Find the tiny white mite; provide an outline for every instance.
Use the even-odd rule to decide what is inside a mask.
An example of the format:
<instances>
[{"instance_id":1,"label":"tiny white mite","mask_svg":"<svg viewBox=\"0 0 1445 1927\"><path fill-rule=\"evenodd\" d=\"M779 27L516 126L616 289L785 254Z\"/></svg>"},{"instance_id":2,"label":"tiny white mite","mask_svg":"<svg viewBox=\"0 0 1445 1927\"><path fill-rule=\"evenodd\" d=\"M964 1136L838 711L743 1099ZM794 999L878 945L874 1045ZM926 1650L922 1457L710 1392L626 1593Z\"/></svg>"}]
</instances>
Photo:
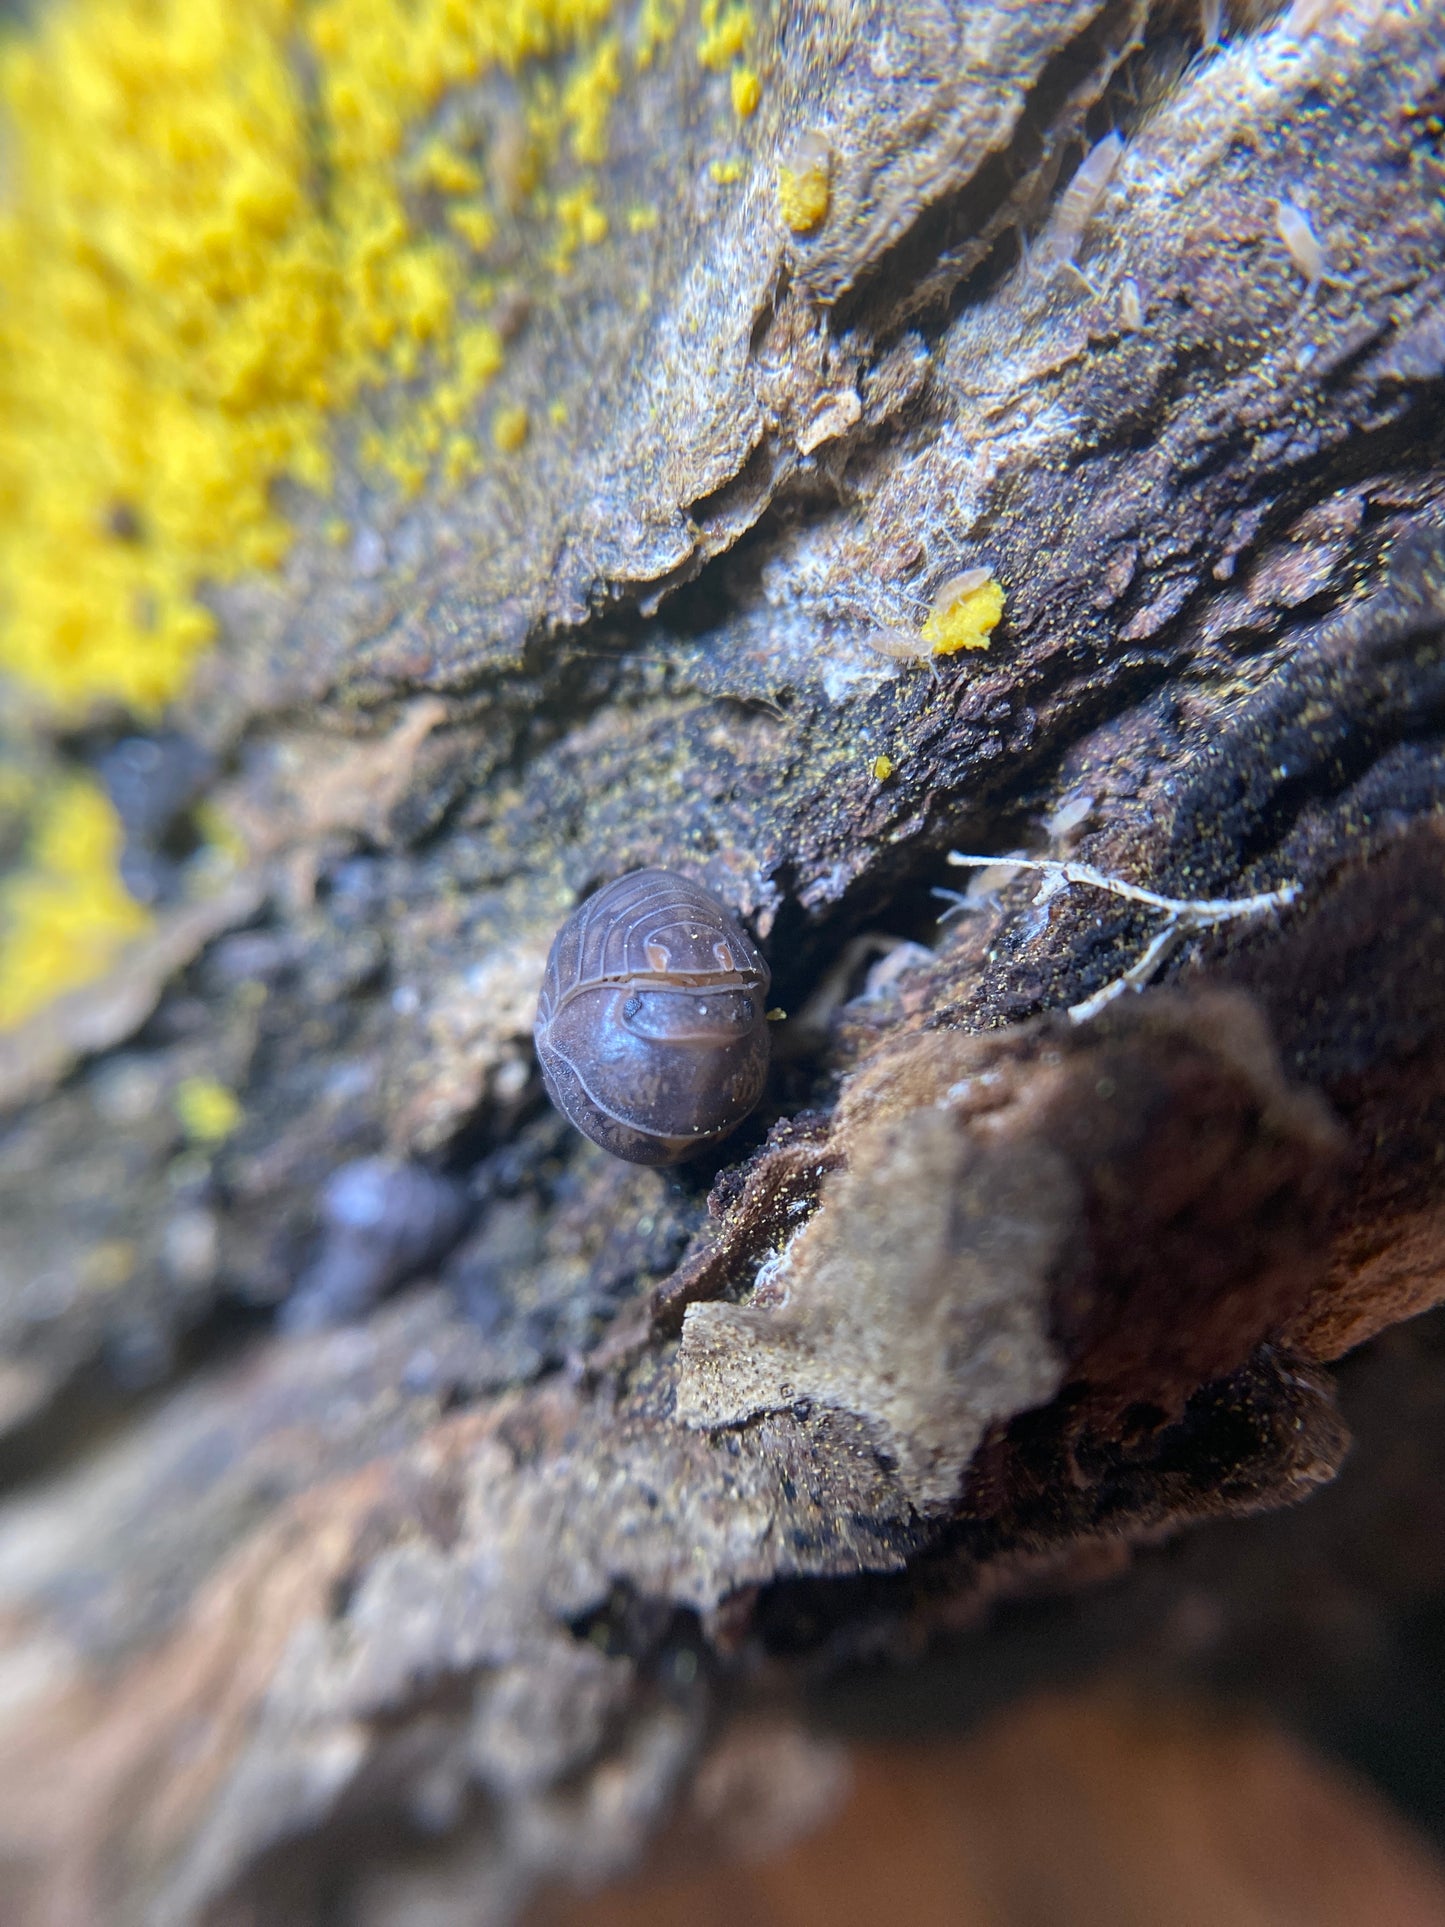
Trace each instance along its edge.
<instances>
[{"instance_id":1,"label":"tiny white mite","mask_svg":"<svg viewBox=\"0 0 1445 1927\"><path fill-rule=\"evenodd\" d=\"M1321 283L1329 279L1328 258L1306 215L1292 203L1278 198L1274 203L1275 229L1293 264L1306 281L1305 305L1312 301Z\"/></svg>"},{"instance_id":2,"label":"tiny white mite","mask_svg":"<svg viewBox=\"0 0 1445 1927\"><path fill-rule=\"evenodd\" d=\"M1049 252L1054 264L1071 269L1090 285L1077 267L1075 257L1085 230L1094 218L1115 174L1124 151L1124 142L1117 133L1111 133L1095 144L1084 158L1060 199L1050 239Z\"/></svg>"}]
</instances>

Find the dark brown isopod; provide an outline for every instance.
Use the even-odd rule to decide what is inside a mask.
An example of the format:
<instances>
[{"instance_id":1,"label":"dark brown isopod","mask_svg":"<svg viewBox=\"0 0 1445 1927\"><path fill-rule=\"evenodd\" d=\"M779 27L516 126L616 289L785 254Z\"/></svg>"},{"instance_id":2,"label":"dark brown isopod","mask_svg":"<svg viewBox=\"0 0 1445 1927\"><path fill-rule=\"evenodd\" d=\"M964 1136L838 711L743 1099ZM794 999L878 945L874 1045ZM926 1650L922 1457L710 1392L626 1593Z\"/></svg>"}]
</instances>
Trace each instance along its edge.
<instances>
[{"instance_id":1,"label":"dark brown isopod","mask_svg":"<svg viewBox=\"0 0 1445 1927\"><path fill-rule=\"evenodd\" d=\"M733 1130L755 1106L764 1087L769 1053L766 999L771 973L752 942L707 889L668 871L651 867L622 876L585 901L562 926L550 947L534 1033L547 1091L564 1116L603 1148L633 1162L665 1166L697 1153Z\"/></svg>"}]
</instances>

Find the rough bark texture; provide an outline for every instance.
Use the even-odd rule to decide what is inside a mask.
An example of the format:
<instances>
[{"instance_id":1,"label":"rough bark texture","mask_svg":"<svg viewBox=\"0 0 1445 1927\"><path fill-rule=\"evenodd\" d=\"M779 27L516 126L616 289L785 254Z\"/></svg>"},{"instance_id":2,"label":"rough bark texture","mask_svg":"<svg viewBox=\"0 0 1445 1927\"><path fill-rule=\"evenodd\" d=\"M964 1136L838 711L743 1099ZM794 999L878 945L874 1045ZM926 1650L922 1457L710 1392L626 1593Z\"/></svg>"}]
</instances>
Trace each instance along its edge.
<instances>
[{"instance_id":1,"label":"rough bark texture","mask_svg":"<svg viewBox=\"0 0 1445 1927\"><path fill-rule=\"evenodd\" d=\"M781 226L766 173L731 200L684 205L648 249L600 249L586 343L539 306L519 347L575 426L529 445L516 492L428 502L381 530L388 564L363 578L317 536L281 583L226 595L227 641L179 722L217 754L213 794L249 850L225 897L179 907L112 983L0 1041L0 1463L12 1487L0 1515L0 1904L24 1924L504 1921L548 1872L594 1878L633 1863L749 1698L785 1702L810 1662L907 1647L1010 1596L1078 1585L1191 1522L1280 1508L1334 1478L1347 1446L1329 1363L1443 1296L1445 1104L1445 226L1440 209L1445 23L1434 6L1306 8L1192 64L1194 23L1129 5L786 9L771 19L767 141L827 144L833 201L815 236ZM786 1022L765 1106L707 1168L664 1174L613 1163L545 1110L528 1036L547 941L589 885L652 862L708 883L766 944ZM1159 925L1135 903L1018 874L937 926L948 849L1065 855L1181 898L1301 887L1291 908L1193 940L1148 990L1075 1025L1065 1011L1127 970ZM317 1266L340 1262L319 1201L336 1169L371 1154L424 1165L466 1199L402 1182L384 1245L330 1329ZM868 639L917 622L940 579L981 563L1006 587L1007 613L986 654L900 668ZM1122 164L1066 267L1059 172L1112 124L1128 135ZM181 1146L170 1094L199 1073L239 1091L245 1120L213 1153ZM660 74L635 116L636 157L687 137L685 84ZM1307 210L1332 276L1310 292L1275 231L1275 200Z\"/></svg>"}]
</instances>

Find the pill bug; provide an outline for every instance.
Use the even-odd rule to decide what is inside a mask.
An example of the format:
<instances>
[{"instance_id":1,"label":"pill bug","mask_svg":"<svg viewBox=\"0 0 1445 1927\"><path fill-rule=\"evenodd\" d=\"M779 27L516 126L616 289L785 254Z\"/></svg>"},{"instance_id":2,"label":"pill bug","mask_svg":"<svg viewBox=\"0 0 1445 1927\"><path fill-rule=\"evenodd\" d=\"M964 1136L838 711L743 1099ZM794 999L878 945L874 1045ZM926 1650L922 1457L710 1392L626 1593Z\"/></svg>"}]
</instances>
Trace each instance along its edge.
<instances>
[{"instance_id":1,"label":"pill bug","mask_svg":"<svg viewBox=\"0 0 1445 1927\"><path fill-rule=\"evenodd\" d=\"M548 1095L569 1120L604 1149L629 1161L664 1166L684 1159L726 1136L749 1114L761 1095L770 1056L765 1004L771 973L753 944L717 899L692 881L663 869L649 868L623 875L584 902L558 931L547 960L534 1034Z\"/></svg>"}]
</instances>

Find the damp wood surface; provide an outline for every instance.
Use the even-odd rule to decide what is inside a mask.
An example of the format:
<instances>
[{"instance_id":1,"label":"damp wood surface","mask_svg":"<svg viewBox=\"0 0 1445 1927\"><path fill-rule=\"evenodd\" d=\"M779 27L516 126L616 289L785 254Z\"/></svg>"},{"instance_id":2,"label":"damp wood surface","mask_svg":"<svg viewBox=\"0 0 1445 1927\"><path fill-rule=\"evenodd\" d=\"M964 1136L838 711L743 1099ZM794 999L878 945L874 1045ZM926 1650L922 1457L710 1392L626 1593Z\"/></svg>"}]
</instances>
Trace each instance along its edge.
<instances>
[{"instance_id":1,"label":"damp wood surface","mask_svg":"<svg viewBox=\"0 0 1445 1927\"><path fill-rule=\"evenodd\" d=\"M1258 1700L1320 1744L1347 1750L1341 1679L1410 1698L1380 1656L1440 1611L1441 1349L1445 1115L1445 20L1438 8L1348 3L1252 18L1203 54L1195 15L1075 0L1028 10L998 6L757 10L761 91L746 178L679 197L652 231L610 236L581 260L587 329L537 297L519 323L512 377L536 424L497 474L398 509L366 563L304 526L284 570L215 590L221 639L166 722L208 757L203 808L231 868L210 898L166 904L107 976L0 1037L0 1913L26 1927L371 1927L517 1920L543 1885L625 1875L703 1787L766 1788L797 1754L799 1831L829 1811L801 1707L849 1667L912 1664L943 1640L1020 1701L1053 1678L1009 1614L1049 1600L1073 1679L1090 1674L1114 1622L1116 1677ZM610 1161L546 1109L529 1037L551 933L591 887L654 863L705 883L761 942L785 1013L759 1112L705 1163L667 1174ZM1066 1014L1126 973L1159 927L1143 904L1001 868L940 924L948 851L1073 860L1177 899L1299 890L1288 908L1190 936L1149 986L1079 1025ZM371 1158L428 1220L327 1323L328 1184ZM942 585L984 567L1005 601L986 646L913 664L878 643L921 628ZM618 175L700 138L692 82L671 66L649 79L611 163ZM778 214L777 169L821 171L827 211L806 228ZM1072 171L1113 130L1123 148L1081 224ZM1281 206L1304 212L1329 264L1314 286L1286 244ZM1294 1581L1272 1619L1259 1604L1274 1546ZM1398 1873L1423 1921L1435 1873ZM1274 1656L1310 1652L1283 1704ZM781 1738L748 1754L760 1713Z\"/></svg>"}]
</instances>

